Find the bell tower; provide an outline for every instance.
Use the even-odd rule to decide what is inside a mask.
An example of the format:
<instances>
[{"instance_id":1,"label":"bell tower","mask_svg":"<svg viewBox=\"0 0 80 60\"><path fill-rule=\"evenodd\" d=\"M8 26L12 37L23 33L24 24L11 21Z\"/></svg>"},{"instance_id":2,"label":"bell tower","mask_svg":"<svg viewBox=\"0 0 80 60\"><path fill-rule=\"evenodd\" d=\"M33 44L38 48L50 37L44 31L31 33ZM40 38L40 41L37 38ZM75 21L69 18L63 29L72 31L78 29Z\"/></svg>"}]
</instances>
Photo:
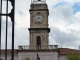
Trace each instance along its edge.
<instances>
[{"instance_id":1,"label":"bell tower","mask_svg":"<svg viewBox=\"0 0 80 60\"><path fill-rule=\"evenodd\" d=\"M48 29L48 17L49 13L47 3L46 5L46 0L32 0L31 3L30 8L29 12L30 10L30 28L28 28L30 36L30 48L31 50L33 46L35 50L36 49L44 49L41 47L46 46L47 49L48 45L48 42L49 44L48 40L50 29L49 27Z\"/></svg>"}]
</instances>

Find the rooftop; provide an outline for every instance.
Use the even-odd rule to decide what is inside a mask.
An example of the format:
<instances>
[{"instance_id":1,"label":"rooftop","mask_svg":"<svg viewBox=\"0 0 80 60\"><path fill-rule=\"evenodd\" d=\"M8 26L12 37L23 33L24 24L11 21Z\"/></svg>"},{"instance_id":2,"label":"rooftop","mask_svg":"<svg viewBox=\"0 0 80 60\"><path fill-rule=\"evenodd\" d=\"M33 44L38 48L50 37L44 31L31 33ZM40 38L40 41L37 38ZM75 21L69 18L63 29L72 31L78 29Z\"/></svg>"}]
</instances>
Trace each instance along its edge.
<instances>
[{"instance_id":1,"label":"rooftop","mask_svg":"<svg viewBox=\"0 0 80 60\"><path fill-rule=\"evenodd\" d=\"M59 54L68 54L72 52L77 53L79 53L79 50L67 48L59 48Z\"/></svg>"},{"instance_id":2,"label":"rooftop","mask_svg":"<svg viewBox=\"0 0 80 60\"><path fill-rule=\"evenodd\" d=\"M50 51L50 52L54 51L58 51L60 53L58 54L65 55L71 52L78 53L79 53L79 50L67 48L59 48L56 50L57 49L50 50L52 49L48 50L43 50L45 51L41 50L32 50L34 51L30 50L23 50L15 49L14 52L16 55L18 51L21 52L32 52L30 51L34 52L38 51L42 52L46 51L44 52ZM12 52L11 51L13 50L9 49L7 50L7 54L11 54ZM1 54L5 54L5 49L2 49L1 52Z\"/></svg>"}]
</instances>

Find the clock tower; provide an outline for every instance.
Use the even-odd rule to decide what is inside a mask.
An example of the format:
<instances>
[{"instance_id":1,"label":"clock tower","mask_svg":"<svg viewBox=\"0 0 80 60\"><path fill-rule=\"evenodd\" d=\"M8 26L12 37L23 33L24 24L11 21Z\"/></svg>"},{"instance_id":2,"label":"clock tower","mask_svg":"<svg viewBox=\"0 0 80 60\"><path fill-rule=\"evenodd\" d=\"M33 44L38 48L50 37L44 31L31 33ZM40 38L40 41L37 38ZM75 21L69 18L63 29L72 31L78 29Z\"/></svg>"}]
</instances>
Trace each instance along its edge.
<instances>
[{"instance_id":1,"label":"clock tower","mask_svg":"<svg viewBox=\"0 0 80 60\"><path fill-rule=\"evenodd\" d=\"M29 30L30 38L30 49L34 48L35 49L43 49L43 47L44 47L48 48L48 44L49 42L48 38L49 36L50 28L48 28L48 17L49 13L47 3L46 5L46 0L32 0L31 3L30 8L29 12L30 10L30 28L27 30Z\"/></svg>"}]
</instances>

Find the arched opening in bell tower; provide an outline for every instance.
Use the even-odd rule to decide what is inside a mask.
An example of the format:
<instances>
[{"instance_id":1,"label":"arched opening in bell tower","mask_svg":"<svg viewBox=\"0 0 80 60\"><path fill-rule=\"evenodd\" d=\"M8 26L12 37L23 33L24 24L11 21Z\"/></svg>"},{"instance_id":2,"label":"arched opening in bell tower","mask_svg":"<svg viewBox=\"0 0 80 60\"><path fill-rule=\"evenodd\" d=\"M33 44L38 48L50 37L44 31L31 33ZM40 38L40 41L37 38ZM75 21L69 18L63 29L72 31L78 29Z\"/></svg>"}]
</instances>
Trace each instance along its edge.
<instances>
[{"instance_id":1,"label":"arched opening in bell tower","mask_svg":"<svg viewBox=\"0 0 80 60\"><path fill-rule=\"evenodd\" d=\"M41 45L41 37L39 36L37 36L36 41L37 45Z\"/></svg>"},{"instance_id":2,"label":"arched opening in bell tower","mask_svg":"<svg viewBox=\"0 0 80 60\"><path fill-rule=\"evenodd\" d=\"M37 49L41 49L41 38L42 37L38 36L37 35L36 40Z\"/></svg>"}]
</instances>

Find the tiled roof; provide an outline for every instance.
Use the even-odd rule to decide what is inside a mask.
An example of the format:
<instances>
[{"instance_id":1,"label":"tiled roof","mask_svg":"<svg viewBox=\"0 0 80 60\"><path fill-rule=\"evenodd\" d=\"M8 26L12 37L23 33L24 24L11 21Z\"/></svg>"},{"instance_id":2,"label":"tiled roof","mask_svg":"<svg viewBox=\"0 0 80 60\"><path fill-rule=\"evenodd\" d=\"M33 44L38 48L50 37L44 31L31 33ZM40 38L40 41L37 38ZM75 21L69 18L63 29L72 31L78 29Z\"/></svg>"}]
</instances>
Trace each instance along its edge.
<instances>
[{"instance_id":1,"label":"tiled roof","mask_svg":"<svg viewBox=\"0 0 80 60\"><path fill-rule=\"evenodd\" d=\"M79 50L67 48L59 48L59 54L66 54L74 52L75 53L79 53Z\"/></svg>"},{"instance_id":2,"label":"tiled roof","mask_svg":"<svg viewBox=\"0 0 80 60\"><path fill-rule=\"evenodd\" d=\"M71 52L78 53L79 53L79 50L67 48L59 48L59 54L67 54ZM5 49L2 49L1 52L1 54L5 54ZM8 49L7 52L7 54L11 54L11 49ZM17 50L19 49L15 49L14 52L16 54L17 54Z\"/></svg>"},{"instance_id":3,"label":"tiled roof","mask_svg":"<svg viewBox=\"0 0 80 60\"><path fill-rule=\"evenodd\" d=\"M7 49L7 54L11 54L12 52L12 50L11 49ZM2 49L1 52L1 54L5 54L5 49ZM15 55L17 53L17 49L15 49L14 51Z\"/></svg>"}]
</instances>

